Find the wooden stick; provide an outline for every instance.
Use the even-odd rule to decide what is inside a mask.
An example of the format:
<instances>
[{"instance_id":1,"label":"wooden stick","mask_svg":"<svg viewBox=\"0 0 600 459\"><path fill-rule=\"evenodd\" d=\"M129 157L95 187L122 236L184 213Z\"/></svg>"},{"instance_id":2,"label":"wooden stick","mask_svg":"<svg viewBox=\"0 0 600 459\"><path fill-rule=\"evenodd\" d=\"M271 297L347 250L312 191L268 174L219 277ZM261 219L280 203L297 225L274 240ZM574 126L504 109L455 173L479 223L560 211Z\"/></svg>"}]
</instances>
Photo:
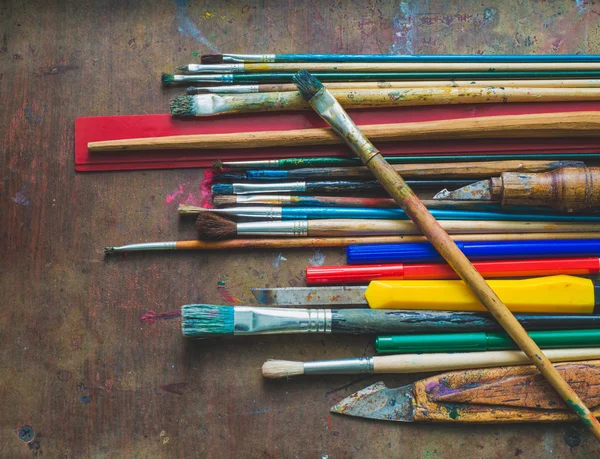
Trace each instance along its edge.
<instances>
[{"instance_id":1,"label":"wooden stick","mask_svg":"<svg viewBox=\"0 0 600 459\"><path fill-rule=\"evenodd\" d=\"M595 137L600 135L600 111L595 111L494 116L390 124L367 125L360 127L365 135L380 142L391 141L485 138L504 138ZM345 142L330 127L281 131L240 132L223 134L205 134L157 137L89 142L88 147L89 152L147 150L196 149L228 149L341 144Z\"/></svg>"},{"instance_id":2,"label":"wooden stick","mask_svg":"<svg viewBox=\"0 0 600 459\"><path fill-rule=\"evenodd\" d=\"M354 152L373 173L388 192L405 211L411 219L448 263L471 289L482 303L529 358L563 399L592 431L596 437L600 439L600 424L588 408L560 374L514 316L502 302L470 262L401 177L362 133L332 95L312 76L305 71L301 71L293 79L304 96L319 115L328 122Z\"/></svg>"}]
</instances>

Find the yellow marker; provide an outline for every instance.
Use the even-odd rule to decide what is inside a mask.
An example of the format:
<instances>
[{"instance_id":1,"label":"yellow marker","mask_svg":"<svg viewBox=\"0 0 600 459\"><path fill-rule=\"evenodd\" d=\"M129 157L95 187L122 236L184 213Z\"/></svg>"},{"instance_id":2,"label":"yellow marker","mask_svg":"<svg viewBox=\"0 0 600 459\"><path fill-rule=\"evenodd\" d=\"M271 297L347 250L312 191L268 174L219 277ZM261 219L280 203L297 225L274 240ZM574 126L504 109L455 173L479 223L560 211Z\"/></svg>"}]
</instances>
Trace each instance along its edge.
<instances>
[{"instance_id":1,"label":"yellow marker","mask_svg":"<svg viewBox=\"0 0 600 459\"><path fill-rule=\"evenodd\" d=\"M563 275L517 280L489 280L488 283L496 293L502 302L513 312L521 312L550 314L554 313L585 314L592 314L596 305L600 302L600 298L596 298L595 290L598 289L598 297L600 297L600 283L585 278ZM462 280L400 280L398 281L371 281L365 292L365 297L370 307L376 309L408 309L439 310L486 311L470 288Z\"/></svg>"}]
</instances>

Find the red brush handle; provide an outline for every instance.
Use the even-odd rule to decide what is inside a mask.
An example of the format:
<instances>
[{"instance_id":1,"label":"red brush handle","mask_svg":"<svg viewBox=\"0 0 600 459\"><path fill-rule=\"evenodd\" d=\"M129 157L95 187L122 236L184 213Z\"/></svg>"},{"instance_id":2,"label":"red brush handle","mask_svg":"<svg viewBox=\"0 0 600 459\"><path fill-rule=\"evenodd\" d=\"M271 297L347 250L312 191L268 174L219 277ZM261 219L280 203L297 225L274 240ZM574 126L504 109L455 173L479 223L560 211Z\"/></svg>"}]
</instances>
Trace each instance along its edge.
<instances>
[{"instance_id":1,"label":"red brush handle","mask_svg":"<svg viewBox=\"0 0 600 459\"><path fill-rule=\"evenodd\" d=\"M448 264L389 264L385 265L365 265L306 267L306 281L307 285L354 283L367 283L373 280L411 280L434 279L459 279L456 273ZM582 275L600 273L600 259L596 257L579 258L542 259L536 260L509 260L476 262L472 263L478 271L486 278L544 276L563 274Z\"/></svg>"}]
</instances>

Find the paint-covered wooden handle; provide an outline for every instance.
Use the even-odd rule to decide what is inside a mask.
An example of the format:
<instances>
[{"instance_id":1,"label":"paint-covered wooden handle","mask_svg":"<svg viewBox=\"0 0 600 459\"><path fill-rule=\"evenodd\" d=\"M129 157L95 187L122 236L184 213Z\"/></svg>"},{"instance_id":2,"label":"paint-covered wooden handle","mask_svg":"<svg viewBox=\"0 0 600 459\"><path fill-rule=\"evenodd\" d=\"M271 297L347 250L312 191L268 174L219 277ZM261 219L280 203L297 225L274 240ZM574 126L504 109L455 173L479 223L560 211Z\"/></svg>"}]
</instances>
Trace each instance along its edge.
<instances>
[{"instance_id":1,"label":"paint-covered wooden handle","mask_svg":"<svg viewBox=\"0 0 600 459\"><path fill-rule=\"evenodd\" d=\"M600 208L600 168L568 167L544 173L535 174L506 172L501 175L501 197L503 206L518 205L547 206L563 211L574 211L591 210Z\"/></svg>"},{"instance_id":2,"label":"paint-covered wooden handle","mask_svg":"<svg viewBox=\"0 0 600 459\"><path fill-rule=\"evenodd\" d=\"M575 421L578 417L533 365L461 371L442 374L415 383L414 387L416 403L415 408L415 420L435 422L443 421L470 422L474 423ZM554 367L597 417L600 413L600 360L557 364Z\"/></svg>"}]
</instances>

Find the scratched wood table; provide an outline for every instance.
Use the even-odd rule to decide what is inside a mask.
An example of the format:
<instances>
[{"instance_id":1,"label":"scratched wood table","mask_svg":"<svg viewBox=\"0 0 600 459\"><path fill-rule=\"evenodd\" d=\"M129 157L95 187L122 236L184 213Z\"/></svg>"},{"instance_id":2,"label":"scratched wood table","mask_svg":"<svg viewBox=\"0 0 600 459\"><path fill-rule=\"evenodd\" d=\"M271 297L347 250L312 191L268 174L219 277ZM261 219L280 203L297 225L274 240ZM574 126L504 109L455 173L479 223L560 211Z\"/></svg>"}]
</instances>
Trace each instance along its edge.
<instances>
[{"instance_id":1,"label":"scratched wood table","mask_svg":"<svg viewBox=\"0 0 600 459\"><path fill-rule=\"evenodd\" d=\"M193 302L252 304L250 286L300 286L306 264L343 263L342 250L297 250L227 253L157 253L103 258L103 246L133 242L192 238L194 234L190 221L178 221L175 207L198 189L202 172L190 170L76 174L73 159L74 119L79 116L164 113L175 90L162 90L158 76L192 60L194 53L219 52L432 53L600 53L599 6L587 1L425 2L211 1L53 1L3 1L0 5L0 299L0 457L133 458L176 457L236 458L501 457L598 457L600 444L579 425L448 426L383 423L329 415L328 407L347 395L382 378L390 387L416 380L418 375L391 377L336 376L269 382L262 379L259 368L266 358L310 360L368 355L374 352L370 337L264 337L194 342L182 339L178 319L151 320L152 312L163 313Z\"/></svg>"}]
</instances>

